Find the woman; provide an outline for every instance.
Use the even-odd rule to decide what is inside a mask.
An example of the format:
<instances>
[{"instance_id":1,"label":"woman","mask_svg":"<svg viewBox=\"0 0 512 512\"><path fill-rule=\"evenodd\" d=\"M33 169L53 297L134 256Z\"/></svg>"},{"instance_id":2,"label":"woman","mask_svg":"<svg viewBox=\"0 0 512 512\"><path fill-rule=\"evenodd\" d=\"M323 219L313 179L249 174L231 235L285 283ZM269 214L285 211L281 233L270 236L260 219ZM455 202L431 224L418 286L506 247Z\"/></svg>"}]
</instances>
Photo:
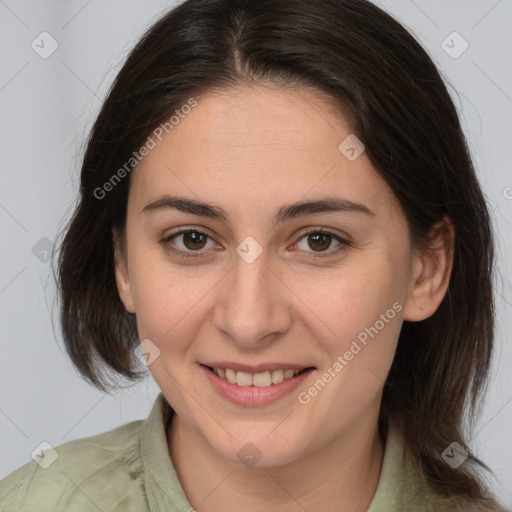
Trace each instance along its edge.
<instances>
[{"instance_id":1,"label":"woman","mask_svg":"<svg viewBox=\"0 0 512 512\"><path fill-rule=\"evenodd\" d=\"M163 510L209 512L239 510L319 511L502 510L485 486L480 470L486 466L472 455L464 434L464 422L475 410L486 383L493 345L493 244L488 210L478 183L455 108L435 65L414 38L390 16L366 0L188 0L161 18L137 44L118 75L92 129L82 167L80 201L63 238L59 260L62 329L69 356L85 378L106 391L115 377L141 378L141 362L147 366L161 390L148 419L57 447L8 476L1 484L0 510Z\"/></svg>"}]
</instances>

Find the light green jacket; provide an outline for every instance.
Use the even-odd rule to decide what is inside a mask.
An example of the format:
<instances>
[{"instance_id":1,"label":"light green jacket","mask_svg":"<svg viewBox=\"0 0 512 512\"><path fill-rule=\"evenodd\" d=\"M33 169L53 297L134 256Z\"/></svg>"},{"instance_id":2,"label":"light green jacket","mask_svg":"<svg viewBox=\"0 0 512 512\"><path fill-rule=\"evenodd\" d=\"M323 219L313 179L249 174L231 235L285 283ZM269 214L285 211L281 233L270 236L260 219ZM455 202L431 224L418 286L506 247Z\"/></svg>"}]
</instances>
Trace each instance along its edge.
<instances>
[{"instance_id":1,"label":"light green jacket","mask_svg":"<svg viewBox=\"0 0 512 512\"><path fill-rule=\"evenodd\" d=\"M168 449L165 425L172 410L160 392L147 419L132 422L105 433L77 440L55 447L57 457L50 466L44 469L34 460L16 470L0 482L0 512L126 512L190 512L194 510L187 499L176 474ZM469 508L449 508L441 503L429 489L415 462L404 451L403 437L395 430L389 429L381 474L377 490L368 512L426 512L456 510L467 512ZM40 461L43 466L51 460L44 457L51 457L52 453L48 451Z\"/></svg>"}]
</instances>

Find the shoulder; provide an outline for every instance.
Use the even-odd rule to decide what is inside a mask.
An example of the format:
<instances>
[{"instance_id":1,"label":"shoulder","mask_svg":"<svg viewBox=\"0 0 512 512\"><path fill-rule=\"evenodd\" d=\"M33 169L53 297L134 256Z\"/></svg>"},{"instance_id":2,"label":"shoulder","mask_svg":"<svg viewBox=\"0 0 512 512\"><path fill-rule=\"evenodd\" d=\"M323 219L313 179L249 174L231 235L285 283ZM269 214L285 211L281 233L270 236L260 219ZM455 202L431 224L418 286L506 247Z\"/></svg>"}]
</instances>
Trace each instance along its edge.
<instances>
[{"instance_id":1,"label":"shoulder","mask_svg":"<svg viewBox=\"0 0 512 512\"><path fill-rule=\"evenodd\" d=\"M422 469L420 461L407 449L402 432L395 426L391 425L387 434L386 449L378 488L375 500L368 512L400 511L431 512L507 512L496 505L486 500L467 500L459 496L446 497L438 494L429 483Z\"/></svg>"},{"instance_id":2,"label":"shoulder","mask_svg":"<svg viewBox=\"0 0 512 512\"><path fill-rule=\"evenodd\" d=\"M105 512L120 510L129 512L145 510L145 500L142 481L143 470L140 452L140 439L143 423L140 419L104 433L72 441L41 452L41 456L14 471L0 482L0 512L21 511L53 512L63 510L84 511L100 509Z\"/></svg>"}]
</instances>

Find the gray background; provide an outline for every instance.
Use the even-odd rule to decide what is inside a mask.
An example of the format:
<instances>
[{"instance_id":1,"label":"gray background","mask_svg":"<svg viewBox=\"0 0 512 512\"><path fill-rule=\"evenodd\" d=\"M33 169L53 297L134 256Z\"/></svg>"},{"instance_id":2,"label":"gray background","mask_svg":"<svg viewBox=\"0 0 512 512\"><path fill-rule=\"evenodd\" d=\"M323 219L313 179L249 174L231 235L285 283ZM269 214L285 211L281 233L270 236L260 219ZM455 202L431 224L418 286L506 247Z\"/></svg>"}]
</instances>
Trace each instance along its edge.
<instances>
[{"instance_id":1,"label":"gray background","mask_svg":"<svg viewBox=\"0 0 512 512\"><path fill-rule=\"evenodd\" d=\"M1 146L0 195L0 223L2 246L0 254L0 319L2 330L2 352L0 378L0 479L29 460L32 452L43 440L55 446L74 439L100 433L130 421L146 417L159 390L150 377L144 382L108 396L94 389L80 378L64 354L56 310L52 312L55 293L46 254L74 204L84 140L109 86L126 55L141 34L173 2L122 0L66 0L28 1L0 0L0 142ZM493 374L483 413L473 435L473 450L496 472L495 490L510 507L512 503L512 458L510 435L512 422L511 317L510 260L512 199L512 120L512 91L511 42L512 2L508 0L381 0L378 4L393 14L414 33L443 72L460 113L477 168L494 216L497 234L499 271L496 293L498 303L497 348ZM34 39L40 53L51 49L51 40L39 35L46 30L59 46L49 58L43 58L30 46ZM465 43L457 36L449 36L456 30L470 47L455 59ZM57 342L52 328L53 314Z\"/></svg>"}]
</instances>

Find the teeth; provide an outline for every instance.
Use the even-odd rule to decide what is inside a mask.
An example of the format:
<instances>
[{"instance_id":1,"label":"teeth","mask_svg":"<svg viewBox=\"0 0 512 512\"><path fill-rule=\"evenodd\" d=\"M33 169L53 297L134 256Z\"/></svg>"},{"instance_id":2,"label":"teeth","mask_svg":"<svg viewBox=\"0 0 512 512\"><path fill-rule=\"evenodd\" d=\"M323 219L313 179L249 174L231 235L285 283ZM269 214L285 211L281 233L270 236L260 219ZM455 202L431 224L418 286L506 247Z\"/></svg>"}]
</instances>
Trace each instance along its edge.
<instances>
[{"instance_id":1,"label":"teeth","mask_svg":"<svg viewBox=\"0 0 512 512\"><path fill-rule=\"evenodd\" d=\"M272 384L277 384L283 381L284 379L284 371L282 370L275 370L271 372L271 376Z\"/></svg>"},{"instance_id":2,"label":"teeth","mask_svg":"<svg viewBox=\"0 0 512 512\"><path fill-rule=\"evenodd\" d=\"M234 384L236 383L237 376L237 372L231 369L226 369L226 379L229 383Z\"/></svg>"},{"instance_id":3,"label":"teeth","mask_svg":"<svg viewBox=\"0 0 512 512\"><path fill-rule=\"evenodd\" d=\"M281 369L271 371L267 371L253 374L252 373L240 371L240 372L227 368L213 368L213 372L220 377L232 384L236 384L240 386L244 386L267 387L273 384L280 384L284 379L289 379L300 373L303 370L297 370L289 369L285 370Z\"/></svg>"},{"instance_id":4,"label":"teeth","mask_svg":"<svg viewBox=\"0 0 512 512\"><path fill-rule=\"evenodd\" d=\"M284 378L286 379L290 378L294 376L295 372L293 369L289 369L284 371Z\"/></svg>"},{"instance_id":5,"label":"teeth","mask_svg":"<svg viewBox=\"0 0 512 512\"><path fill-rule=\"evenodd\" d=\"M240 371L236 373L236 383L240 386L251 386L252 384L252 374L245 372Z\"/></svg>"},{"instance_id":6,"label":"teeth","mask_svg":"<svg viewBox=\"0 0 512 512\"><path fill-rule=\"evenodd\" d=\"M262 373L257 373L252 376L252 384L253 386L262 387L267 387L271 385L272 383L272 378L271 373L270 371L266 371Z\"/></svg>"}]
</instances>

